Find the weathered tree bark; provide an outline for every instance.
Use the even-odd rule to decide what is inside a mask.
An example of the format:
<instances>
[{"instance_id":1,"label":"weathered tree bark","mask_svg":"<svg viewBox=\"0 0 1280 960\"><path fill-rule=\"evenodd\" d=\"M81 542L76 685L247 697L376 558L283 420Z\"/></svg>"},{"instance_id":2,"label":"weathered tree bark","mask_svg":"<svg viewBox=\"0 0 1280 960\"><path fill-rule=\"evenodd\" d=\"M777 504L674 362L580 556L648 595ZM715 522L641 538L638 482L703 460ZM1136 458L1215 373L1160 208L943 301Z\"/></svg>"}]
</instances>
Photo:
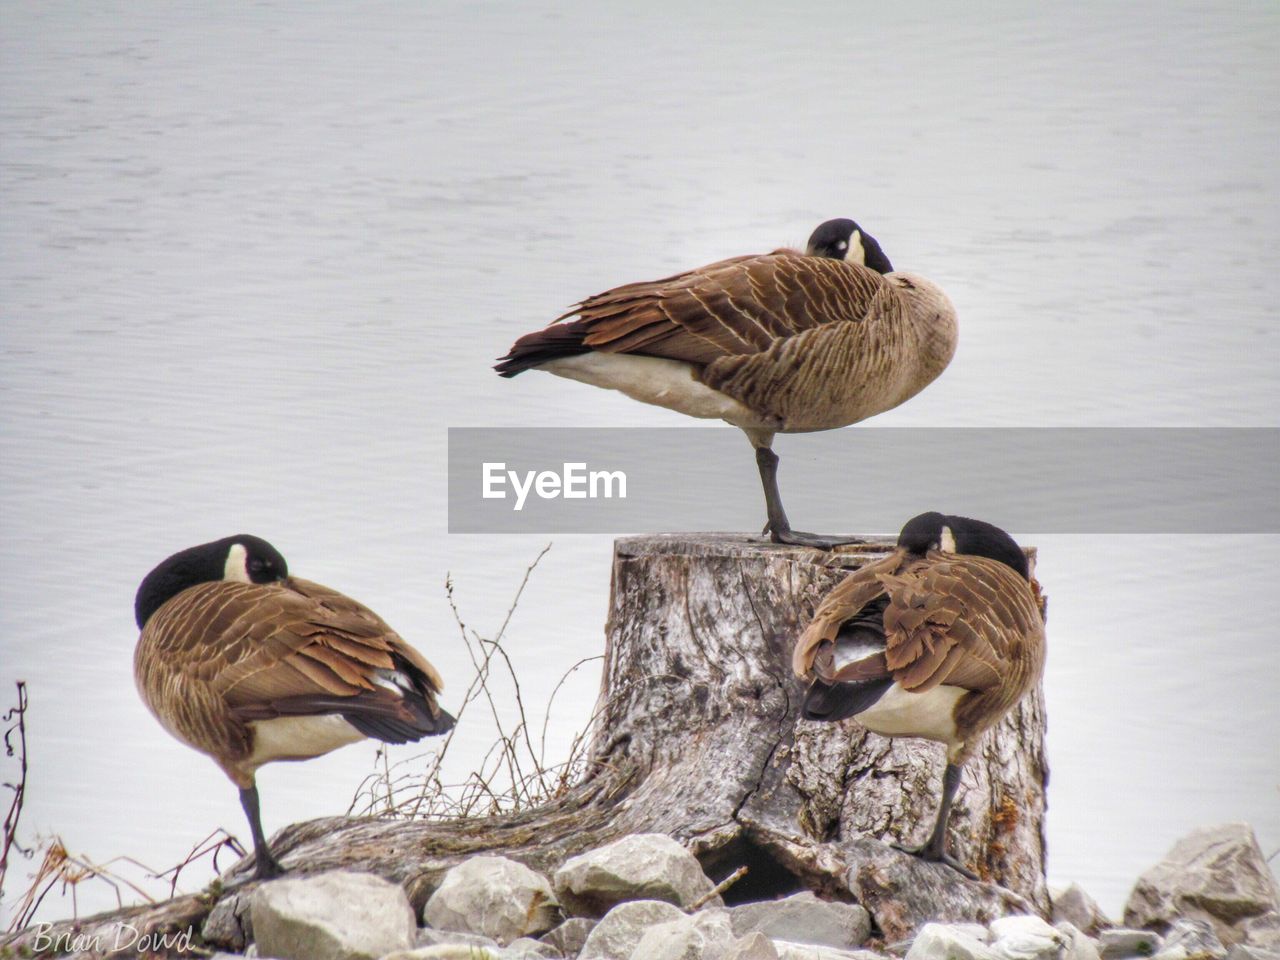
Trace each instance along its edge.
<instances>
[{"instance_id":1,"label":"weathered tree bark","mask_svg":"<svg viewBox=\"0 0 1280 960\"><path fill-rule=\"evenodd\" d=\"M850 570L882 557L892 544L870 544L827 554L730 537L669 535L623 539L616 544L600 723L593 750L596 760L616 771L628 771L631 785L617 812L628 830L655 829L686 840L715 877L746 861L753 871L730 892L735 899L772 895L797 882L830 895L899 902L884 911L891 936L902 932L916 913L964 913L963 904L923 903L909 910L901 899L934 874L961 881L950 868L920 863L874 845L852 843L857 837L918 844L928 835L939 802L943 747L918 740L888 740L867 732L854 720L829 725L796 720L802 689L790 672L790 648L820 600ZM952 816L953 851L982 877L1021 897L1031 908L1047 911L1043 829L1047 767L1043 748L1044 712L1039 687L994 730L968 765ZM889 913L908 918L894 924Z\"/></svg>"},{"instance_id":2,"label":"weathered tree bark","mask_svg":"<svg viewBox=\"0 0 1280 960\"><path fill-rule=\"evenodd\" d=\"M882 541L824 553L731 535L664 535L621 539L616 543L601 692L589 771L583 782L553 804L514 815L445 823L335 818L294 825L278 833L272 845L288 871L307 874L345 867L373 872L403 884L419 909L450 866L477 852L498 852L548 872L569 857L631 832L662 832L686 842L715 880L746 864L750 872L725 895L729 903L769 897L806 887L866 905L886 939L900 939L928 919L988 919L1003 912L1047 911L1042 823L1045 806L1044 707L1039 687L994 730L967 766L951 819L953 852L989 883L972 883L944 865L923 863L888 846L892 842L920 843L929 832L940 796L942 746L914 740L890 741L865 731L853 720L828 725L796 720L802 688L789 671L791 646L824 594L849 571L883 556L892 544ZM248 871L243 863L229 873L224 895L151 912L160 929L198 920L218 900L203 928L208 942L236 948L243 943ZM141 929L150 923L145 909L128 920ZM110 915L85 922L84 930L119 917Z\"/></svg>"}]
</instances>

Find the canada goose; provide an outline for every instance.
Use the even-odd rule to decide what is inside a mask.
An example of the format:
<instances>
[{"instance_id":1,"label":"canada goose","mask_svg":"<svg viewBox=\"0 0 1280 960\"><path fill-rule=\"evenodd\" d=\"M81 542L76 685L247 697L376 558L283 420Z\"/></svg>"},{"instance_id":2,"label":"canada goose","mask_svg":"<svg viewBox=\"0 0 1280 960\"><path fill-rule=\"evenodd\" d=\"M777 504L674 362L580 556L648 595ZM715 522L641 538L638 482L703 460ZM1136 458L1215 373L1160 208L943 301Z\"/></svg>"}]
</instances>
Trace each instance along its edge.
<instances>
[{"instance_id":1,"label":"canada goose","mask_svg":"<svg viewBox=\"0 0 1280 960\"><path fill-rule=\"evenodd\" d=\"M255 536L239 535L183 550L165 560L144 578L135 597L135 616L141 632L134 659L135 678L142 699L164 727L180 741L212 758L236 785L253 834L258 879L282 873L263 835L255 777L256 768L275 760L306 760L367 737L398 744L449 731L455 721L435 701L443 683L433 666L366 606L324 586L289 576L285 559L271 544Z\"/></svg>"},{"instance_id":2,"label":"canada goose","mask_svg":"<svg viewBox=\"0 0 1280 960\"><path fill-rule=\"evenodd\" d=\"M627 284L586 299L547 327L521 337L494 367L505 378L533 368L621 392L635 399L700 418L721 419L741 428L755 447L772 541L825 548L844 541L791 530L777 485L778 458L771 448L775 434L833 429L855 423L904 403L935 379L949 363L957 342L955 310L941 288L916 274L896 273L877 241L849 218L823 222L812 234L805 254L784 248L764 255L734 257L656 281Z\"/></svg>"},{"instance_id":3,"label":"canada goose","mask_svg":"<svg viewBox=\"0 0 1280 960\"><path fill-rule=\"evenodd\" d=\"M852 573L827 595L794 647L793 669L801 679L811 681L801 709L804 719L834 722L853 716L874 733L938 740L948 747L941 801L933 832L924 846L908 850L927 860L944 862L970 877L974 875L947 853L946 826L963 764L984 734L1036 684L1044 665L1045 643L1038 584L1030 576L1026 555L1007 533L986 522L932 512L912 518L902 529L894 552L884 559Z\"/></svg>"}]
</instances>

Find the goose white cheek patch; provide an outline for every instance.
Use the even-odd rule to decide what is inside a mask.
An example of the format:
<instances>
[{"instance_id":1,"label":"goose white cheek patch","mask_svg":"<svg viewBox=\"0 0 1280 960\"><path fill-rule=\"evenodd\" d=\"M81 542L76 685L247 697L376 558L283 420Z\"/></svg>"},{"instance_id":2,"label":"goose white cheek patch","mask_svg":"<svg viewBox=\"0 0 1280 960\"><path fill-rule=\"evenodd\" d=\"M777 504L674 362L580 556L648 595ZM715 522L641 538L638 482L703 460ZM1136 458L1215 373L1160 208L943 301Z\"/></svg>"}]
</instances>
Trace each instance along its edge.
<instances>
[{"instance_id":1,"label":"goose white cheek patch","mask_svg":"<svg viewBox=\"0 0 1280 960\"><path fill-rule=\"evenodd\" d=\"M845 256L846 261L864 265L866 261L864 248L862 243L860 231L854 230L850 238L849 247Z\"/></svg>"},{"instance_id":2,"label":"goose white cheek patch","mask_svg":"<svg viewBox=\"0 0 1280 960\"><path fill-rule=\"evenodd\" d=\"M239 543L231 545L224 567L223 580L230 581L248 583L252 582L247 569L247 549Z\"/></svg>"}]
</instances>

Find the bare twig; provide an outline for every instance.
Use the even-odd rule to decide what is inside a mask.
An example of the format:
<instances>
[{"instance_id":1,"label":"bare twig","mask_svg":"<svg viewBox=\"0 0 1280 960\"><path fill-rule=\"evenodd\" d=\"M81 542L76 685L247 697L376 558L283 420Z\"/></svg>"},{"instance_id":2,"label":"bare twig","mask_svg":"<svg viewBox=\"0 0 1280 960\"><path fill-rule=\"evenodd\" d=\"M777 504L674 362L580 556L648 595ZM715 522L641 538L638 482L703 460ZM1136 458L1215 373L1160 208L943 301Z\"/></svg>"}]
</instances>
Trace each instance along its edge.
<instances>
[{"instance_id":1,"label":"bare twig","mask_svg":"<svg viewBox=\"0 0 1280 960\"><path fill-rule=\"evenodd\" d=\"M691 913L696 911L716 897L721 895L740 879L748 873L748 867L744 865L740 867L723 880L712 889L689 905L687 912Z\"/></svg>"},{"instance_id":2,"label":"bare twig","mask_svg":"<svg viewBox=\"0 0 1280 960\"><path fill-rule=\"evenodd\" d=\"M18 775L15 782L4 782L3 786L11 791L13 795L3 823L3 846L0 850L0 890L2 890L8 867L10 851L15 850L25 857L31 857L31 851L21 846L17 840L17 829L24 805L28 767L25 717L28 701L25 681L17 681L17 705L9 709L3 716L3 722L8 725L3 735L6 757L17 757Z\"/></svg>"},{"instance_id":3,"label":"bare twig","mask_svg":"<svg viewBox=\"0 0 1280 960\"><path fill-rule=\"evenodd\" d=\"M536 567L551 547L547 544L527 567L504 617L492 639L468 627L457 604L452 578L446 578L446 597L475 672L456 713L459 719L473 702L481 699L487 704L496 739L462 783L445 783L441 768L457 727L447 735L437 752L390 764L383 753L381 767L363 780L347 812L396 817L442 820L523 810L562 795L586 770L587 731L580 731L572 740L567 761L549 766L546 761L547 733L552 703L570 675L598 656L578 661L559 679L544 709L539 740L534 739L528 706L515 665L502 643ZM514 724L504 718L504 700L515 706ZM495 674L493 669L500 663L505 669L505 677Z\"/></svg>"}]
</instances>

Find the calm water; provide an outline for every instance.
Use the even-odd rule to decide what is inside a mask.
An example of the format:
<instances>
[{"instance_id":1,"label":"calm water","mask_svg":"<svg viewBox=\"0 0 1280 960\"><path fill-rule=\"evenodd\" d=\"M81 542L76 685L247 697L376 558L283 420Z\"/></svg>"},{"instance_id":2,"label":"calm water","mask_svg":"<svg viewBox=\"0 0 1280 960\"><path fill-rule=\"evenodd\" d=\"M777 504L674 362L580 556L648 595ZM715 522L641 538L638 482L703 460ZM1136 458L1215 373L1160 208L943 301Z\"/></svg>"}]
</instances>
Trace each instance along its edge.
<instances>
[{"instance_id":1,"label":"calm water","mask_svg":"<svg viewBox=\"0 0 1280 960\"><path fill-rule=\"evenodd\" d=\"M960 12L827 4L797 10L762 4L599 6L551 14L514 3L236 6L6 4L0 22L0 704L18 677L30 681L31 782L22 835L54 835L99 862L124 853L165 868L217 824L246 835L235 792L212 763L170 741L139 704L131 680L133 590L143 573L173 549L243 530L272 538L297 572L363 598L429 654L458 693L471 669L443 594L449 571L467 624L491 633L544 538L446 535L445 427L504 425L678 425L674 416L546 376L500 381L487 366L513 339L588 292L733 254L801 242L820 219L851 214L877 235L896 265L932 276L952 294L963 320L960 353L939 383L879 422L897 425L1278 425L1278 182L1280 10L1273 5L1095 5L1027 14L1016 3ZM1249 819L1268 853L1280 846L1280 659L1277 537L1046 537L1019 530L1041 548L1040 572L1050 594L1050 879L1079 881L1117 913L1136 874L1194 825ZM541 565L508 633L527 702L541 703L570 664L600 651L608 583L609 538L562 537ZM342 811L375 756L362 744L305 766L267 768L262 775L266 828ZM562 691L550 728L553 755L587 717L599 675L586 668ZM490 740L481 723L461 728L455 770L461 777ZM780 442L789 470L818 469L800 437ZM80 910L110 906L108 888L83 884ZM20 861L9 892L26 886Z\"/></svg>"}]
</instances>

